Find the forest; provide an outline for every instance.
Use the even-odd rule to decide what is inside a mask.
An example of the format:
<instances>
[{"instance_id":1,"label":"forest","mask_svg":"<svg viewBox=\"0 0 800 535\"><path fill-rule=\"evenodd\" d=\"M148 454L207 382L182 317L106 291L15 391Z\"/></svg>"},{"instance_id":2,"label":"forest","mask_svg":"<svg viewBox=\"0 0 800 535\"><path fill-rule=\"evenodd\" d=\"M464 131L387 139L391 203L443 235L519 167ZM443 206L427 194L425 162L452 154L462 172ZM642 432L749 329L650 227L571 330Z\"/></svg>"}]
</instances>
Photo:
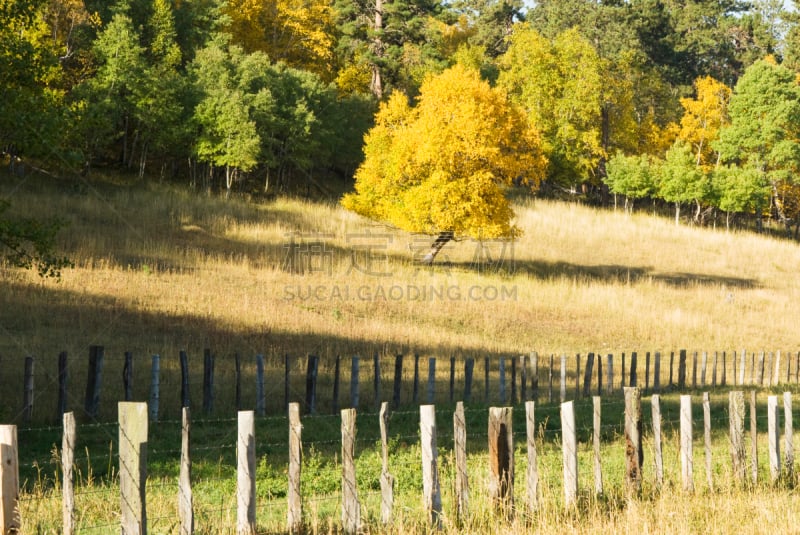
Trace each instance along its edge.
<instances>
[{"instance_id":1,"label":"forest","mask_svg":"<svg viewBox=\"0 0 800 535\"><path fill-rule=\"evenodd\" d=\"M475 144L497 143L511 185L527 184L545 195L580 195L597 202L673 206L676 220L735 222L738 216L770 217L796 237L800 226L800 15L779 0L547 0L527 3L519 0L63 0L0 0L0 146L10 171L22 175L33 166L59 176L90 176L99 169L113 168L132 175L185 184L197 189L256 195L315 191L334 196L352 189L357 170L367 182L371 153L386 156L381 173L398 172L397 180L416 180L390 159L412 160L407 151L429 138L444 148L463 133L482 128L489 114L505 117ZM438 136L435 131L476 83L502 95L457 118L453 131ZM454 151L434 151L413 173L431 174L438 158L454 158ZM367 132L393 131L408 118L409 109L418 109L402 140ZM492 195L473 180L478 195ZM504 227L493 234L510 235Z\"/></svg>"}]
</instances>

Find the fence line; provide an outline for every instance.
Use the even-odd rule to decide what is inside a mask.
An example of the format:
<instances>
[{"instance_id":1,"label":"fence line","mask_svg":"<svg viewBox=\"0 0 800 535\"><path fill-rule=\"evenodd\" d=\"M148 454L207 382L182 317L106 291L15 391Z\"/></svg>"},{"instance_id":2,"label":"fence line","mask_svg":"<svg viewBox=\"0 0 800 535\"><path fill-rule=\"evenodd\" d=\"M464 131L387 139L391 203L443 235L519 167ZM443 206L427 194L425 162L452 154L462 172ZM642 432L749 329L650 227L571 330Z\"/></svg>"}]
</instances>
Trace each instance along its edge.
<instances>
[{"instance_id":1,"label":"fence line","mask_svg":"<svg viewBox=\"0 0 800 535\"><path fill-rule=\"evenodd\" d=\"M326 500L341 504L341 528L348 533L363 529L365 501L372 493L380 497L381 514L368 516L391 524L393 489L398 473L408 477L409 470L390 462L388 432L388 402L383 402L380 415L381 483L386 476L388 484L378 494L357 490L356 435L356 409L343 409L340 416L305 416L301 425L298 402L290 405L289 418L281 418L285 423L287 440L273 444L287 449L289 461L285 530L300 531L308 522L309 509L304 502L318 505ZM121 533L141 533L152 523L180 524L181 533L192 533L198 518L215 511L209 508L193 511L199 506L192 501L191 456L197 448L190 448L190 411L185 408L181 419L180 474L177 482L161 485L166 490L177 493L181 519L147 516L146 491L154 489L147 481L148 420L149 412L146 403L120 402L118 423L120 518ZM488 407L489 497L503 518L535 513L540 502L537 442L537 423L534 418L535 401L525 403L525 429L512 433L513 407ZM743 485L746 462L744 442L744 394L740 391L729 392L728 418L711 419L707 394L702 398L680 395L680 419L666 422L680 425L681 484L686 491L695 491L693 443L703 437L707 489L712 490L716 485L711 467L712 427L727 429L731 450L731 474L736 485ZM428 522L437 527L446 515L441 503L442 473L436 458L439 447L452 445L456 459L465 457L466 422L464 405L459 402L454 415L454 432L446 436L437 432L435 405L424 405L417 411L396 412L394 416L419 418L420 434L403 438L420 443L420 463L407 461L418 468ZM328 419L341 420L342 486L333 498L303 495L300 483L302 441L300 431ZM626 387L624 421L604 425L610 428L624 427L625 493L638 497L643 491L642 478L654 463L656 488L663 484L661 396L651 397L651 430L654 443L654 462L647 465L643 463L641 387ZM592 435L579 433L572 399L560 404L562 427L551 432L559 434L562 450L564 506L568 508L576 502L582 478L577 460L580 442L593 442L595 493L603 493L602 460L599 454L601 397L593 397ZM237 458L236 523L239 534L256 532L256 438L254 411L239 411L237 420ZM17 428L13 426L0 426L0 450L4 455L0 471L1 532L20 526ZM767 411L759 418L768 420L769 471L773 483L783 471L794 473L793 434L791 424L784 425L784 457L780 451L780 413L776 395L767 396ZM75 532L74 520L83 516L73 494L74 424L73 413L65 413L62 458L63 533ZM514 441L520 436L528 451L525 481L527 499L514 504ZM455 476L462 490L469 489L469 480L484 479L468 472L466 463L459 463ZM694 407L702 403L704 432L694 431ZM793 421L791 395L783 395L783 415L787 422ZM468 501L462 499L455 514L462 519L466 517ZM361 439L365 451L375 447L376 437ZM758 458L751 453L751 465L758 478ZM604 404L613 408L622 402L613 398ZM757 413L750 412L751 426L756 422ZM232 514L226 509L217 509L218 514ZM273 508L278 505L271 500L265 507ZM486 407L468 412L487 412ZM375 418L374 413L359 418ZM83 498L95 491L84 491Z\"/></svg>"}]
</instances>

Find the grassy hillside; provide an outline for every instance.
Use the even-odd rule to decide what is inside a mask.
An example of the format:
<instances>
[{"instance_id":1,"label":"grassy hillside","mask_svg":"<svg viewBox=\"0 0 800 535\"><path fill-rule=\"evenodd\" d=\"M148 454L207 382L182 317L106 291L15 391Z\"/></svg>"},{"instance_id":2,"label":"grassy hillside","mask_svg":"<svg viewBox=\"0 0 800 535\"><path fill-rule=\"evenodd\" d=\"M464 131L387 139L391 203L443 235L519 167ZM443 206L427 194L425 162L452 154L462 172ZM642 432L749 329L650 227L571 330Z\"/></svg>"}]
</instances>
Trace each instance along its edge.
<instances>
[{"instance_id":1,"label":"grassy hillside","mask_svg":"<svg viewBox=\"0 0 800 535\"><path fill-rule=\"evenodd\" d=\"M529 200L515 206L524 236L503 252L501 243L485 243L497 262L473 261L481 245L473 240L448 244L432 269L414 263L414 251L424 249L430 238L406 234L346 213L334 204L282 199L260 204L202 196L164 186L89 184L59 186L33 178L20 182L4 175L0 189L19 213L61 217L68 224L62 234L64 248L76 264L58 281L41 281L33 274L6 269L0 272L0 356L18 358L28 355L83 354L89 344L105 345L107 353L173 354L182 348L198 354L207 346L219 354L291 353L346 354L383 350L440 354L516 354L533 350L544 352L770 349L794 350L797 338L800 249L795 243L749 234L688 227L642 213L631 215L572 204Z\"/></svg>"}]
</instances>

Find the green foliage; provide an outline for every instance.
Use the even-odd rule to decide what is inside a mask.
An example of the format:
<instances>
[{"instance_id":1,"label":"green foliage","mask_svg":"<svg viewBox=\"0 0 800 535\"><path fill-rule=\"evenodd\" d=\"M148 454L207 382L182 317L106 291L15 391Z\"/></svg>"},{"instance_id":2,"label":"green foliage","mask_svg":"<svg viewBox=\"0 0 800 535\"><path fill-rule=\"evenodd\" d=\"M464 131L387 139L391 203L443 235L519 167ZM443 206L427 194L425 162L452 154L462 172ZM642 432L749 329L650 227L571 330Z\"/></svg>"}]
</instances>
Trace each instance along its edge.
<instances>
[{"instance_id":1,"label":"green foliage","mask_svg":"<svg viewBox=\"0 0 800 535\"><path fill-rule=\"evenodd\" d=\"M742 168L730 166L719 166L714 171L712 177L712 184L717 205L722 211L743 213L756 212L767 205L770 194L770 187L763 174L760 170L752 168Z\"/></svg>"},{"instance_id":2,"label":"green foliage","mask_svg":"<svg viewBox=\"0 0 800 535\"><path fill-rule=\"evenodd\" d=\"M652 196L656 191L656 181L654 175L654 166L647 155L633 156L626 156L622 153L618 153L609 160L606 167L607 175L604 182L612 193L620 194L632 199L638 199Z\"/></svg>"},{"instance_id":3,"label":"green foliage","mask_svg":"<svg viewBox=\"0 0 800 535\"><path fill-rule=\"evenodd\" d=\"M341 203L348 209L370 218L388 222L407 231L433 234L448 230L458 236L481 238L511 237L518 232L511 222L512 210L503 192L516 181L529 184L535 189L542 177L545 163L536 133L529 126L521 112L507 100L504 92L490 87L476 71L457 65L439 75L430 77L423 85L416 107L411 107L405 96L395 92L378 113L375 126L366 137L365 160L356 173L356 192L345 196Z\"/></svg>"},{"instance_id":4,"label":"green foliage","mask_svg":"<svg viewBox=\"0 0 800 535\"><path fill-rule=\"evenodd\" d=\"M691 147L682 141L677 141L667 152L666 157L659 169L657 184L658 188L658 195L666 201L678 204L694 201L700 202L706 199L710 192L710 183L708 178L696 162Z\"/></svg>"},{"instance_id":5,"label":"green foliage","mask_svg":"<svg viewBox=\"0 0 800 535\"><path fill-rule=\"evenodd\" d=\"M26 269L35 268L41 277L46 278L52 277L56 278L60 277L62 268L70 267L71 263L67 257L58 255L56 251L56 236L63 224L57 220L44 221L31 218L13 217L7 214L11 203L0 199L0 257L6 260L10 265Z\"/></svg>"}]
</instances>

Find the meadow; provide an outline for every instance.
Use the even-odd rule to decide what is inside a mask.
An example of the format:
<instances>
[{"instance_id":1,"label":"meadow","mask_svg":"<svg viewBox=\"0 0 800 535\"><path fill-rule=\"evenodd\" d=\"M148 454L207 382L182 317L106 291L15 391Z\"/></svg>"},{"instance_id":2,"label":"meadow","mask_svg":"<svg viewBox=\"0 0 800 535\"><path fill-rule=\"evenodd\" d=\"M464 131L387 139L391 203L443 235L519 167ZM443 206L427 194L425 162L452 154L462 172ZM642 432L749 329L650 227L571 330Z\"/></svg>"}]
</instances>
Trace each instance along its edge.
<instances>
[{"instance_id":1,"label":"meadow","mask_svg":"<svg viewBox=\"0 0 800 535\"><path fill-rule=\"evenodd\" d=\"M285 355L317 354L328 367L336 355L404 354L509 357L536 351L542 354L750 350L797 350L800 248L792 241L742 231L675 225L671 218L521 197L516 201L517 224L524 233L515 243L461 241L447 245L434 266L420 266L415 260L432 238L404 233L342 211L333 200L220 198L158 183L129 183L119 178L89 181L0 175L0 195L12 200L14 213L62 218L61 244L74 263L58 280L41 280L33 273L4 268L0 271L0 350L3 423L21 423L23 358L37 358L37 403L33 423L19 430L25 458L21 459L25 532L57 533L59 427L53 424L57 354L70 353L71 405L80 409L87 347L102 344L108 357L106 377L120 377L122 353L130 351L144 362L136 367L136 398L146 399L149 355L157 353L173 360L181 349L198 358L209 347L219 357L263 355L279 372ZM712 492L698 483L695 495L681 492L675 476L662 490L649 485L646 499L630 502L621 495L622 438L620 400L609 399L605 448L609 481L607 496L592 496L590 480L581 481L580 507L564 512L560 500L560 462L557 403L540 410L544 505L533 519L521 513L512 523L498 523L481 499L486 467L485 404L470 406L470 462L476 476L470 531L608 533L791 532L797 524L798 499L793 478L742 490L731 482L725 435L725 390L716 393L715 467L720 482ZM209 504L200 533L226 532L235 513L235 451L229 446L235 433L234 410L228 395L220 396L215 418L195 424L197 500ZM106 403L96 422L85 422L79 431L86 454L79 460L79 484L85 492L84 522L96 533L115 532L114 403ZM304 485L317 499L308 507L310 532L337 530L336 488L338 419L319 416L305 422L306 462ZM165 421L151 428L151 515L156 533L174 532L173 511L179 429L174 391L164 393ZM263 532L282 531L286 420L277 410L257 424L269 436L259 448L259 496L270 505L258 511ZM410 472L399 490L400 516L390 532L426 532L419 515L417 421L412 407L393 417L394 463ZM359 438L365 485L370 486L380 459L375 447L377 419L367 414ZM591 406L585 399L578 407L584 430L591 420ZM446 431L439 441L446 471L450 445ZM590 467L590 444L582 440L580 462ZM448 404L441 405L441 429L450 429ZM517 411L515 433L524 433L522 409ZM519 450L517 471L524 472L524 451ZM677 405L676 394L665 394L665 401ZM669 444L678 443L673 428Z\"/></svg>"}]
</instances>

